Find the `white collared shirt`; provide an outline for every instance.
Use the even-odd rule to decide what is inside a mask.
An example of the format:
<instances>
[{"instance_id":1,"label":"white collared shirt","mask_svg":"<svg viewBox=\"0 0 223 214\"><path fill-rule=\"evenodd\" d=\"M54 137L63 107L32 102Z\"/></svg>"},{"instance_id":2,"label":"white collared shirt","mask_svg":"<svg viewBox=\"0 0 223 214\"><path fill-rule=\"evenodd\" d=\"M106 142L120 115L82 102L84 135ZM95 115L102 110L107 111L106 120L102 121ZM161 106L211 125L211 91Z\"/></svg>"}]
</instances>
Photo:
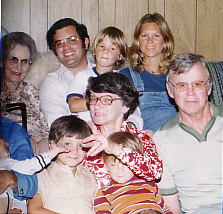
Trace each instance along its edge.
<instances>
[{"instance_id":1,"label":"white collared shirt","mask_svg":"<svg viewBox=\"0 0 223 214\"><path fill-rule=\"evenodd\" d=\"M58 118L65 115L70 115L71 113L69 109L69 107L66 101L67 92L69 87L69 85L72 80L74 75L73 75L72 71L68 70L61 62L61 65L59 69L51 73L50 73L45 77L40 86L40 97L41 107L43 111L45 117L47 121L49 127L50 127L53 121ZM88 63L88 68L92 68L94 66L89 60Z\"/></svg>"}]
</instances>

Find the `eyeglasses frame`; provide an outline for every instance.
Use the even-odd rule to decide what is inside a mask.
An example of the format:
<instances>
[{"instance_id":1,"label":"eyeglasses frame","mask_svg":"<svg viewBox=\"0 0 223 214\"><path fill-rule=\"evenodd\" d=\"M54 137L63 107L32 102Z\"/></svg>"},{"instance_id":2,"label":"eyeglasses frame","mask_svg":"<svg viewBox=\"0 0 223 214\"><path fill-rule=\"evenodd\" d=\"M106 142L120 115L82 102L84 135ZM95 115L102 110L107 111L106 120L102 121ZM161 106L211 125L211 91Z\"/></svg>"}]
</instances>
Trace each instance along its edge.
<instances>
[{"instance_id":1,"label":"eyeglasses frame","mask_svg":"<svg viewBox=\"0 0 223 214\"><path fill-rule=\"evenodd\" d=\"M69 40L73 38L74 39L75 37L75 41L81 40L82 38L81 37L71 36L70 37L60 40L58 40L53 43L54 49L58 49L63 47L65 43L65 41L66 43L68 39L68 43L70 46ZM56 45L54 45L58 42L62 42L62 47L56 47Z\"/></svg>"},{"instance_id":2,"label":"eyeglasses frame","mask_svg":"<svg viewBox=\"0 0 223 214\"><path fill-rule=\"evenodd\" d=\"M23 68L24 67L25 67L31 64L33 62L29 59L18 59L17 57L11 56L13 57L7 57L5 58L9 60L9 63L9 64L15 66L16 64L17 66L20 61ZM21 63L25 61L23 60L28 60L29 63L25 65L24 65ZM10 62L10 60L12 60L13 59L17 60L17 63L14 63L14 64Z\"/></svg>"},{"instance_id":3,"label":"eyeglasses frame","mask_svg":"<svg viewBox=\"0 0 223 214\"><path fill-rule=\"evenodd\" d=\"M96 101L95 104L91 104L90 102L90 98L87 99L87 103L90 105L95 105L98 101L99 99L100 101L103 105L111 105L114 101L121 100L123 99L121 98L113 98L109 95L104 95L100 97L93 96L96 97ZM109 96L111 99L111 103L109 104L103 104L101 100L102 97L106 97L104 96Z\"/></svg>"},{"instance_id":4,"label":"eyeglasses frame","mask_svg":"<svg viewBox=\"0 0 223 214\"><path fill-rule=\"evenodd\" d=\"M175 87L178 92L184 92L188 90L189 86L189 83L185 82L180 82L174 85L172 82L168 81L168 83L169 83L173 86ZM187 86L187 90L183 91L181 91L177 90L176 85L180 83L187 83L188 87ZM200 82L204 82L204 85L206 85L209 80L209 78L205 81L194 81L190 83L191 85L192 83L192 88L195 90L203 90L201 89L195 89L193 85L193 83Z\"/></svg>"}]
</instances>

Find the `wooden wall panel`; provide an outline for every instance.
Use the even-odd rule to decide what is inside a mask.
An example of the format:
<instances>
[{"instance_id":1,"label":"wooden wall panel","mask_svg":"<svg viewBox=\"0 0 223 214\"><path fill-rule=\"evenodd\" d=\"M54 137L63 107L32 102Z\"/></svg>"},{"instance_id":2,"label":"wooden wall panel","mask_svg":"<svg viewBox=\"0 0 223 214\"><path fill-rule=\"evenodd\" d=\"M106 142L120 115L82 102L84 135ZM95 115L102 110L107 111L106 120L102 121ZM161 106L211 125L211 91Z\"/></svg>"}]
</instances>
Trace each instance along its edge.
<instances>
[{"instance_id":1,"label":"wooden wall panel","mask_svg":"<svg viewBox=\"0 0 223 214\"><path fill-rule=\"evenodd\" d=\"M46 52L45 51L47 50L47 45L45 37L46 37L46 33L48 29L47 22L48 19L47 14L48 14L47 9L47 1L45 0L41 0L35 1L37 0L31 0L31 10L30 8L31 14L31 21L30 19L31 27L30 34L33 39L37 42L38 42L37 47L38 51Z\"/></svg>"},{"instance_id":2,"label":"wooden wall panel","mask_svg":"<svg viewBox=\"0 0 223 214\"><path fill-rule=\"evenodd\" d=\"M148 0L139 0L135 1L123 0L116 0L116 27L120 28L125 34L126 38L126 41L129 46L132 44L133 36L136 24L137 24L139 20L144 14L148 13Z\"/></svg>"},{"instance_id":3,"label":"wooden wall panel","mask_svg":"<svg viewBox=\"0 0 223 214\"><path fill-rule=\"evenodd\" d=\"M80 0L48 0L48 26L49 28L52 24L60 19L65 18L72 18L81 23L82 3Z\"/></svg>"},{"instance_id":4,"label":"wooden wall panel","mask_svg":"<svg viewBox=\"0 0 223 214\"><path fill-rule=\"evenodd\" d=\"M165 0L149 0L149 13L156 13L154 12L160 13L164 18L165 16Z\"/></svg>"},{"instance_id":5,"label":"wooden wall panel","mask_svg":"<svg viewBox=\"0 0 223 214\"><path fill-rule=\"evenodd\" d=\"M82 23L85 24L88 30L88 33L90 37L90 42L91 46L95 37L98 32L99 28L98 16L99 10L98 12L99 4L98 0L82 0L82 13L81 15Z\"/></svg>"},{"instance_id":6,"label":"wooden wall panel","mask_svg":"<svg viewBox=\"0 0 223 214\"><path fill-rule=\"evenodd\" d=\"M167 21L170 27L175 39L175 53L178 54L185 52L189 52L193 53L195 52L195 48L196 22L196 1L192 0L186 0L188 1L182 0L166 0L165 3L165 18Z\"/></svg>"},{"instance_id":7,"label":"wooden wall panel","mask_svg":"<svg viewBox=\"0 0 223 214\"><path fill-rule=\"evenodd\" d=\"M116 14L115 5L116 7L115 1L111 0L98 0L99 2L99 10L98 19L99 25L98 23L99 31L104 28L108 26L115 26L116 20Z\"/></svg>"},{"instance_id":8,"label":"wooden wall panel","mask_svg":"<svg viewBox=\"0 0 223 214\"><path fill-rule=\"evenodd\" d=\"M181 53L186 52L199 53L205 56L208 60L212 61L223 60L223 1L221 0L136 0L48 0L2 0L2 26L6 28L9 32L16 31L23 31L31 35L36 42L39 51L46 52L47 48L45 37L48 28L56 21L62 18L70 17L87 26L91 41L91 44L98 31L107 26L115 26L119 28L125 33L127 42L130 47L132 41L135 25L144 14L157 12L163 15L169 24L175 38L175 53Z\"/></svg>"},{"instance_id":9,"label":"wooden wall panel","mask_svg":"<svg viewBox=\"0 0 223 214\"><path fill-rule=\"evenodd\" d=\"M30 1L28 0L2 0L2 25L8 32L17 31L22 31L27 33L30 34Z\"/></svg>"},{"instance_id":10,"label":"wooden wall panel","mask_svg":"<svg viewBox=\"0 0 223 214\"><path fill-rule=\"evenodd\" d=\"M216 60L223 60L223 1L213 0L198 0L197 5L197 26L196 43L197 45L196 52L203 55L209 60L211 61Z\"/></svg>"}]
</instances>

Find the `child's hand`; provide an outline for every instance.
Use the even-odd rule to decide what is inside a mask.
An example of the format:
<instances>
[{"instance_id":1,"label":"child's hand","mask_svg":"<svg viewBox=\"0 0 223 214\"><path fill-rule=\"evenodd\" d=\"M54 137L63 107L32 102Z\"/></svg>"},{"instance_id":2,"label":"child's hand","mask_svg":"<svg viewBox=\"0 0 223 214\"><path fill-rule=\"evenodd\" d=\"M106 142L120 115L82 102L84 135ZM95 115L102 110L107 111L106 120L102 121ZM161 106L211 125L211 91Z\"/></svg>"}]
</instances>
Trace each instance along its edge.
<instances>
[{"instance_id":1,"label":"child's hand","mask_svg":"<svg viewBox=\"0 0 223 214\"><path fill-rule=\"evenodd\" d=\"M51 160L55 157L60 153L67 152L67 153L71 151L70 150L66 148L57 146L57 144L53 142L51 142L50 145L50 149L51 150L47 151L48 155Z\"/></svg>"}]
</instances>

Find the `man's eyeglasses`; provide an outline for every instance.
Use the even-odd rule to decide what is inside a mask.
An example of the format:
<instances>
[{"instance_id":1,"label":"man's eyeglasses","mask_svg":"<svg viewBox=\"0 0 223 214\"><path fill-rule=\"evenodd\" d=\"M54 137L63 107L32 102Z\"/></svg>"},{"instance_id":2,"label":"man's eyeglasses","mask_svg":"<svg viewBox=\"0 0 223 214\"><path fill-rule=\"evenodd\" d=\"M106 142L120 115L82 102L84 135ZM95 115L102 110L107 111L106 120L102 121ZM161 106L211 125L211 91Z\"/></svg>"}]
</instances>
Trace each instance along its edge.
<instances>
[{"instance_id":1,"label":"man's eyeglasses","mask_svg":"<svg viewBox=\"0 0 223 214\"><path fill-rule=\"evenodd\" d=\"M69 45L76 45L78 40L82 38L74 37L76 36L72 36L70 37L62 40L58 40L54 42L54 47L55 49L62 48L64 45L66 41Z\"/></svg>"},{"instance_id":2,"label":"man's eyeglasses","mask_svg":"<svg viewBox=\"0 0 223 214\"><path fill-rule=\"evenodd\" d=\"M31 60L27 59L21 59L21 60L16 57L7 57L7 59L8 59L10 64L14 66L16 66L20 61L22 66L22 67L26 67L30 65L28 64L31 64Z\"/></svg>"},{"instance_id":3,"label":"man's eyeglasses","mask_svg":"<svg viewBox=\"0 0 223 214\"><path fill-rule=\"evenodd\" d=\"M121 98L113 98L109 95L103 95L105 96L98 97L94 96L90 96L90 97L91 98L87 99L87 103L91 105L95 105L99 99L103 105L110 105L114 102L113 101L121 100Z\"/></svg>"},{"instance_id":4,"label":"man's eyeglasses","mask_svg":"<svg viewBox=\"0 0 223 214\"><path fill-rule=\"evenodd\" d=\"M188 90L189 86L189 84L191 84L194 90L200 90L204 89L206 84L207 84L208 80L206 81L195 81L190 83L184 82L180 82L175 85L173 83L169 82L169 83L175 87L178 92L184 92Z\"/></svg>"}]
</instances>

